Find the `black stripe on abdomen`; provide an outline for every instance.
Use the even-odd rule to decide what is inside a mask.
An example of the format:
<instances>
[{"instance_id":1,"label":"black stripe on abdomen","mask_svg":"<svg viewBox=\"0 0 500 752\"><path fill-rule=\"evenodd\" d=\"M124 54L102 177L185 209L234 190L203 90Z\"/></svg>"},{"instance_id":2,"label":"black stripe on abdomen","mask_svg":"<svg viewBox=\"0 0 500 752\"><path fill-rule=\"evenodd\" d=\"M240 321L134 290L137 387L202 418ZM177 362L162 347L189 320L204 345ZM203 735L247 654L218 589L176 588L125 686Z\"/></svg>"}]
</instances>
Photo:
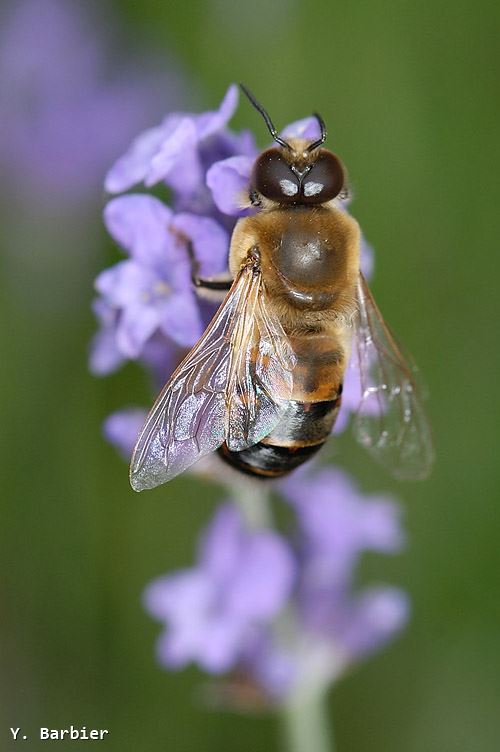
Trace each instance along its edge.
<instances>
[{"instance_id":1,"label":"black stripe on abdomen","mask_svg":"<svg viewBox=\"0 0 500 752\"><path fill-rule=\"evenodd\" d=\"M314 403L306 403L291 401L287 403L282 419L269 435L260 442L241 451L231 451L225 443L218 450L219 454L226 462L244 473L263 478L273 478L285 475L306 461L318 451L329 436L340 406L340 397L334 400Z\"/></svg>"},{"instance_id":2,"label":"black stripe on abdomen","mask_svg":"<svg viewBox=\"0 0 500 752\"><path fill-rule=\"evenodd\" d=\"M302 447L280 447L260 442L247 449L237 452L230 451L225 443L217 450L223 460L240 471L247 474L264 479L280 477L287 474L314 455L322 447L324 441L315 445Z\"/></svg>"}]
</instances>

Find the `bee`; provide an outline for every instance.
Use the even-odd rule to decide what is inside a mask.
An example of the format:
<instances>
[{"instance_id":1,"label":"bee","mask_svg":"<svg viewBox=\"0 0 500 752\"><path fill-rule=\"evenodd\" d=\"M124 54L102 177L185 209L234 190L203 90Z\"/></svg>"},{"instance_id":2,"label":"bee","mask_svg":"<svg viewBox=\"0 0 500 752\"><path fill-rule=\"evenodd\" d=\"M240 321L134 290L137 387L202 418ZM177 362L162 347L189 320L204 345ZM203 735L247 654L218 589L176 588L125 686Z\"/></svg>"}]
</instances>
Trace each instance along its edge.
<instances>
[{"instance_id":1,"label":"bee","mask_svg":"<svg viewBox=\"0 0 500 752\"><path fill-rule=\"evenodd\" d=\"M252 168L248 200L256 212L238 220L230 242L229 267L232 279L227 296L201 338L177 368L156 401L139 436L131 462L131 486L138 491L154 487L175 477L203 456L216 450L224 461L254 478L269 479L285 475L316 454L330 435L340 407L344 377L352 348L357 355L362 396L353 427L358 440L398 477L418 478L427 476L433 456L429 427L412 370L384 321L360 269L360 230L356 221L338 205L346 189L346 174L339 157L323 147L327 134L323 118L315 114L322 135L316 141L280 137L269 116L245 86L241 89L264 119L276 145L259 154ZM196 279L198 287L222 290L224 282Z\"/></svg>"}]
</instances>

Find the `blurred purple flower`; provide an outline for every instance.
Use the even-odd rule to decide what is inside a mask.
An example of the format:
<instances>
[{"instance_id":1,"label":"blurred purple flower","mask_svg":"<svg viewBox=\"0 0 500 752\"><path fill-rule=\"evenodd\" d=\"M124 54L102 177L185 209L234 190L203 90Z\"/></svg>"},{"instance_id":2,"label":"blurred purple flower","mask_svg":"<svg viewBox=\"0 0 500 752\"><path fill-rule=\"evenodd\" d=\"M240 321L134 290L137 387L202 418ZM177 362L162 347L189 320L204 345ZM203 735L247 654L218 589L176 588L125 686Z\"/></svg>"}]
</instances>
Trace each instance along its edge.
<instances>
[{"instance_id":1,"label":"blurred purple flower","mask_svg":"<svg viewBox=\"0 0 500 752\"><path fill-rule=\"evenodd\" d=\"M145 409L137 407L129 407L113 413L107 417L103 425L103 433L107 440L116 447L124 459L129 461L140 431L144 423L147 413Z\"/></svg>"},{"instance_id":2,"label":"blurred purple flower","mask_svg":"<svg viewBox=\"0 0 500 752\"><path fill-rule=\"evenodd\" d=\"M404 544L404 537L400 522L400 510L397 504L386 496L373 495L367 496L361 493L348 475L336 468L318 469L308 468L281 482L281 491L294 506L300 529L301 551L301 578L298 595L298 602L302 620L307 627L324 636L333 635L342 644L344 635L350 630L354 633L365 630L365 644L369 643L368 635L371 631L370 614L362 606L366 601L353 599L352 590L355 569L360 556L365 551L392 553L398 552ZM373 650L378 647L377 638L379 631L375 626L373 630ZM353 646L345 646L349 652ZM386 603L392 599L388 594Z\"/></svg>"},{"instance_id":3,"label":"blurred purple flower","mask_svg":"<svg viewBox=\"0 0 500 752\"><path fill-rule=\"evenodd\" d=\"M363 496L347 475L337 470L309 470L280 483L279 488L295 509L298 526L296 545L292 548L273 532L244 532L240 515L234 507L227 505L221 507L206 533L200 550L196 567L165 577L152 584L146 592L146 609L168 626L158 646L159 661L167 667L182 667L192 660L211 673L219 673L234 669L242 671L270 697L280 702L301 683L313 681L332 682L351 664L378 650L404 626L410 611L407 596L395 587L371 586L356 593L353 577L361 555L367 551L393 553L400 550L404 539L396 504L384 496Z\"/></svg>"},{"instance_id":4,"label":"blurred purple flower","mask_svg":"<svg viewBox=\"0 0 500 752\"><path fill-rule=\"evenodd\" d=\"M114 371L124 363L125 357L118 348L116 337L116 330L118 318L118 310L105 300L101 298L93 301L92 308L100 326L99 330L94 336L91 343L90 348L89 366L92 373L99 376L108 374Z\"/></svg>"},{"instance_id":5,"label":"blurred purple flower","mask_svg":"<svg viewBox=\"0 0 500 752\"><path fill-rule=\"evenodd\" d=\"M338 681L349 667L381 649L405 626L409 615L409 599L403 591L390 587L370 587L357 594L333 599L327 591L317 593L317 598L323 598L331 607L332 616L328 633L319 632L300 619L286 630L267 625L248 640L239 667L273 703L283 703L293 694L306 688L321 690Z\"/></svg>"},{"instance_id":6,"label":"blurred purple flower","mask_svg":"<svg viewBox=\"0 0 500 752\"><path fill-rule=\"evenodd\" d=\"M196 567L159 579L150 585L145 594L146 609L167 626L158 644L159 661L170 667L181 667L192 661L208 671L215 673L223 672L233 667L241 655L245 642L255 626L267 623L278 614L289 596L294 577L293 559L283 539L275 533L268 531L248 532L244 530L240 514L235 507L227 504L219 509L203 538Z\"/></svg>"},{"instance_id":7,"label":"blurred purple flower","mask_svg":"<svg viewBox=\"0 0 500 752\"><path fill-rule=\"evenodd\" d=\"M11 0L2 6L0 33L0 109L2 113L0 140L0 169L6 179L12 180L20 194L36 201L36 207L56 207L60 213L61 204L94 201L106 167L120 152L132 135L156 116L160 90L167 91L172 102L179 102L180 78L174 71L161 77L147 73L148 61L142 58L140 74L120 62L120 68L111 66L106 54L108 43L104 29L111 26L94 5L94 12L80 4L63 0Z\"/></svg>"},{"instance_id":8,"label":"blurred purple flower","mask_svg":"<svg viewBox=\"0 0 500 752\"><path fill-rule=\"evenodd\" d=\"M400 523L400 507L386 495L375 495L367 496L359 491L349 476L341 470L330 468L319 469L309 466L280 481L280 491L292 504L296 512L305 546L317 557L327 561L330 568L341 575L352 570L352 564L362 551L367 550L390 553L399 551L405 542Z\"/></svg>"},{"instance_id":9,"label":"blurred purple flower","mask_svg":"<svg viewBox=\"0 0 500 752\"><path fill-rule=\"evenodd\" d=\"M281 492L292 504L297 516L298 530L296 554L297 582L293 596L293 610L296 619L295 628L286 632L266 626L248 642L243 661L246 670L273 698L282 699L299 684L314 680L331 683L351 664L378 650L404 626L410 613L407 595L394 587L371 586L356 593L354 586L354 577L360 556L367 550L391 553L399 551L404 541L397 505L385 496L363 496L346 474L334 469L318 470L310 467L279 483Z\"/></svg>"},{"instance_id":10,"label":"blurred purple flower","mask_svg":"<svg viewBox=\"0 0 500 752\"><path fill-rule=\"evenodd\" d=\"M402 590L392 587L370 587L359 593L346 603L343 609L338 609L332 616L332 632L337 643L348 658L350 662L359 660L380 649L398 633L405 625L408 619L410 607L408 597Z\"/></svg>"}]
</instances>

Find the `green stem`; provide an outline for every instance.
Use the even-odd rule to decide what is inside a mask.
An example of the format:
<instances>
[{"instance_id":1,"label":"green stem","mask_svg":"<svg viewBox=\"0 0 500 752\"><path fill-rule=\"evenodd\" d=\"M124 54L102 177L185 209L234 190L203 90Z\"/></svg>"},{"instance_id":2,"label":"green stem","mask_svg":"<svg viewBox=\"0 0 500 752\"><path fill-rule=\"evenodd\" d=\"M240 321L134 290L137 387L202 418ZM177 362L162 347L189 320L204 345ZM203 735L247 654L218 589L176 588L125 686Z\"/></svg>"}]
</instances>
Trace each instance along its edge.
<instances>
[{"instance_id":1,"label":"green stem","mask_svg":"<svg viewBox=\"0 0 500 752\"><path fill-rule=\"evenodd\" d=\"M302 693L297 693L288 700L282 712L284 724L285 748L287 752L334 752L335 747L330 722L328 717L326 695L324 691L319 690L308 694Z\"/></svg>"},{"instance_id":2,"label":"green stem","mask_svg":"<svg viewBox=\"0 0 500 752\"><path fill-rule=\"evenodd\" d=\"M269 492L257 481L244 481L240 483L232 483L230 487L232 493L240 508L248 528L253 530L267 528L272 529L273 525L273 521L269 501Z\"/></svg>"},{"instance_id":3,"label":"green stem","mask_svg":"<svg viewBox=\"0 0 500 752\"><path fill-rule=\"evenodd\" d=\"M286 746L286 752L335 752L326 705L326 689L329 684L332 658L329 651L327 656L321 649L311 651L306 651L306 660L301 673L301 681L292 691L282 711L284 723ZM232 479L227 485L241 511L248 530L273 529L273 522L268 489L260 482ZM293 615L284 613L282 617L280 627L285 641L296 632Z\"/></svg>"}]
</instances>

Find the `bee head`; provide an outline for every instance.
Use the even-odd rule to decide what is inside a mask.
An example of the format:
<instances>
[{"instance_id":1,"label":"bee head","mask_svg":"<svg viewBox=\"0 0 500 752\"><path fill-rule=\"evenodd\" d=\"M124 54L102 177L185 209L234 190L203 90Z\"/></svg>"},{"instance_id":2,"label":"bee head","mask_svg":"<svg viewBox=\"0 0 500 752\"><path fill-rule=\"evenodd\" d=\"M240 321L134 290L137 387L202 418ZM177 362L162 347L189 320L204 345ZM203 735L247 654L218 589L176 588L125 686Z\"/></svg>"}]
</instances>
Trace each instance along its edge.
<instances>
[{"instance_id":1,"label":"bee head","mask_svg":"<svg viewBox=\"0 0 500 752\"><path fill-rule=\"evenodd\" d=\"M245 86L241 85L242 90L263 117L273 138L280 145L264 151L255 161L251 176L251 190L274 202L295 205L311 205L325 203L337 197L342 191L345 181L345 171L338 157L328 150L321 147L326 139L326 126L320 115L314 113L321 130L321 137L312 143L297 139L286 141L279 136L268 114Z\"/></svg>"}]
</instances>

